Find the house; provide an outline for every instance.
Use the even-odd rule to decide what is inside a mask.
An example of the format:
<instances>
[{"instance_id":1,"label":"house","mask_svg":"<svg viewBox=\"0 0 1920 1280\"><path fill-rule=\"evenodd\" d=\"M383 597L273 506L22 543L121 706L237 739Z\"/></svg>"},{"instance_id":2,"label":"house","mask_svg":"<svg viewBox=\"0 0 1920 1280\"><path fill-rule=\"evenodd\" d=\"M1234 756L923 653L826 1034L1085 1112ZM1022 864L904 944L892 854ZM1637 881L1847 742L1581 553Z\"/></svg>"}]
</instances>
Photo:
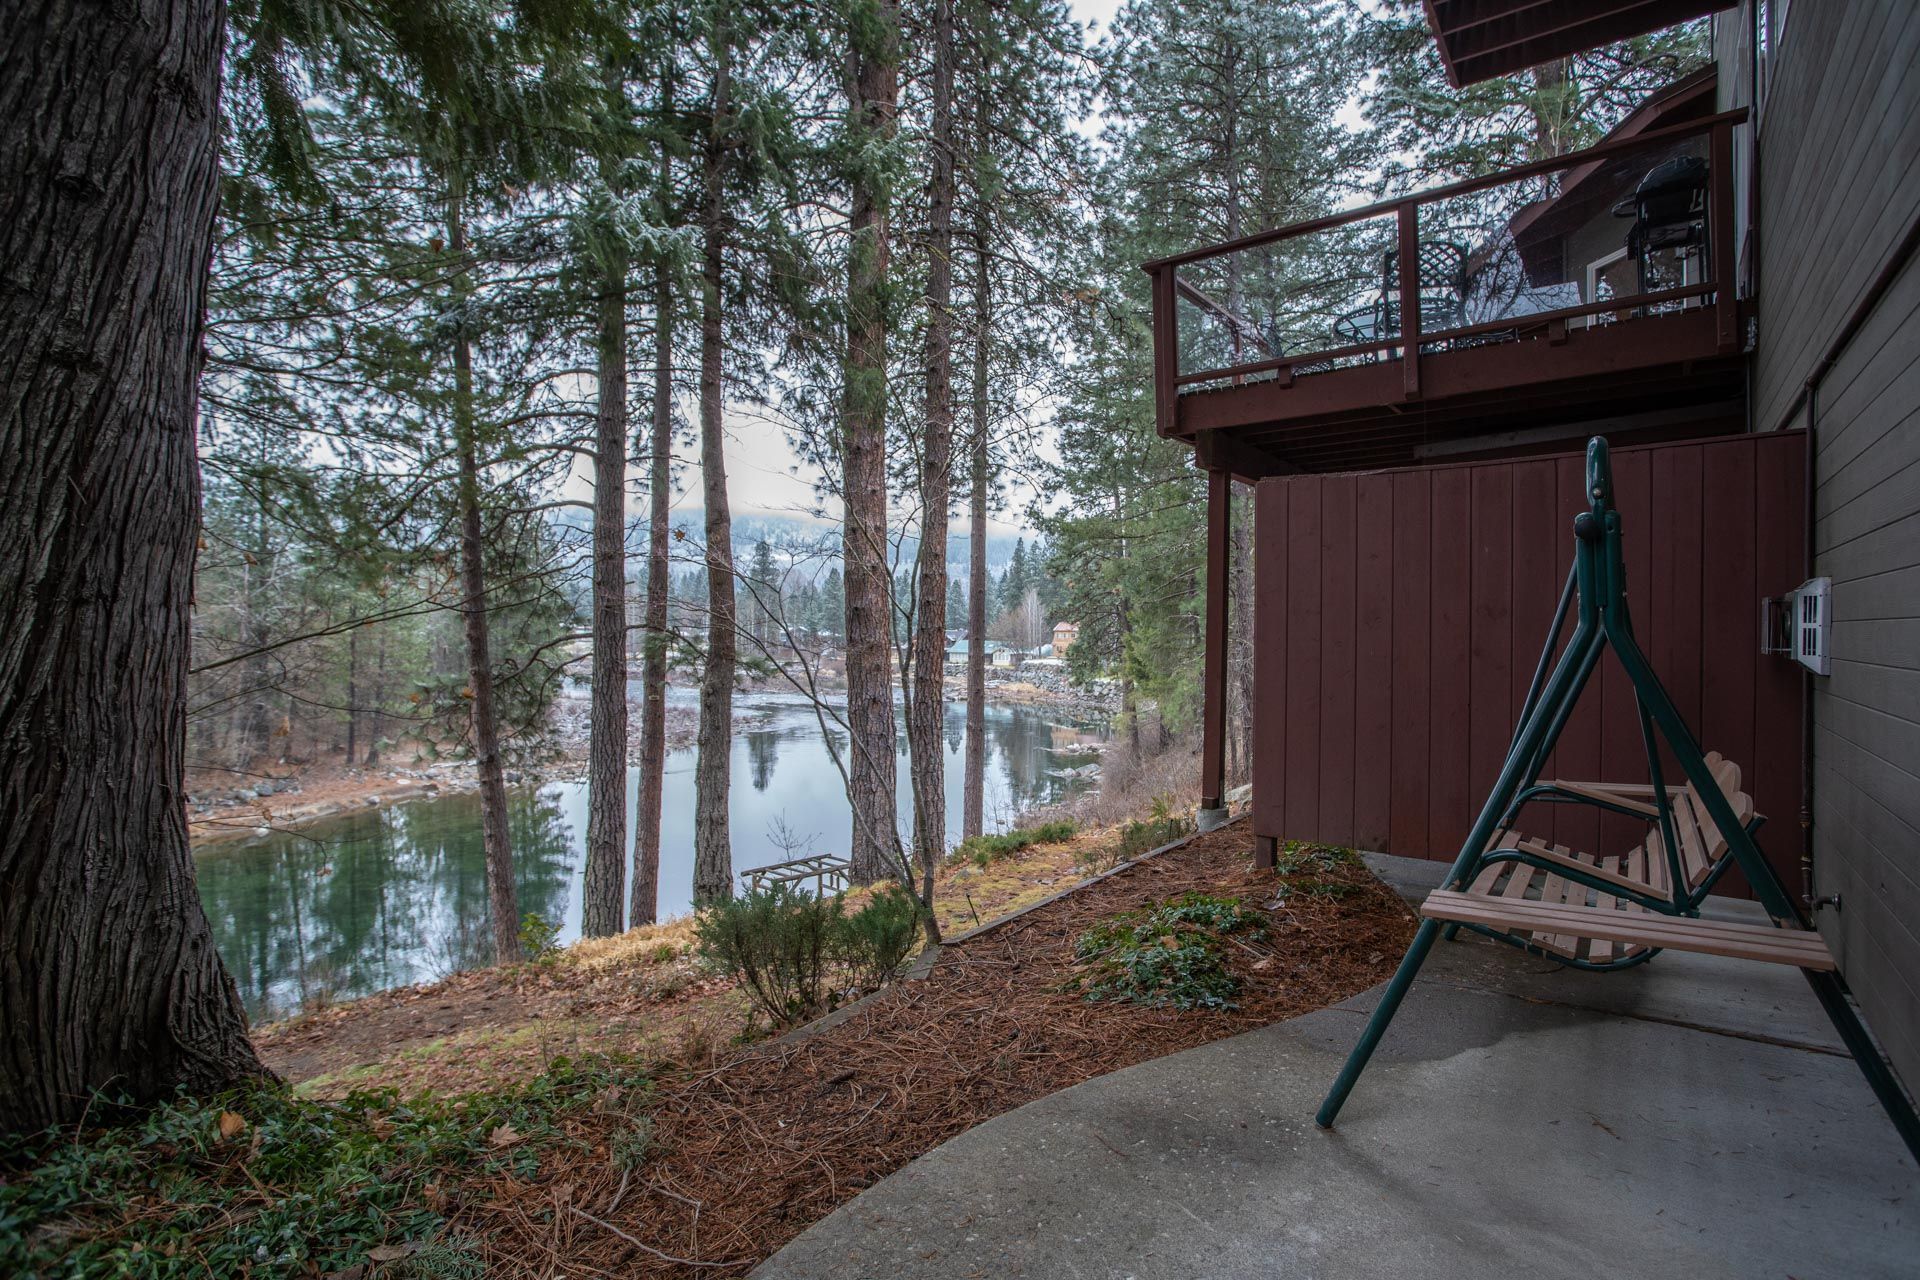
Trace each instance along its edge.
<instances>
[{"instance_id":1,"label":"house","mask_svg":"<svg viewBox=\"0 0 1920 1280\"><path fill-rule=\"evenodd\" d=\"M1051 656L1063 657L1078 638L1079 628L1077 623L1061 621L1054 624L1052 633Z\"/></svg>"},{"instance_id":2,"label":"house","mask_svg":"<svg viewBox=\"0 0 1920 1280\"><path fill-rule=\"evenodd\" d=\"M1897 1072L1920 1087L1920 568L1920 7L1907 1L1597 0L1579 6L1431 0L1425 10L1450 78L1464 85L1711 12L1714 65L1651 96L1600 143L1583 151L1146 263L1152 282L1158 431L1190 445L1209 479L1202 803L1218 810L1224 791L1229 516L1236 480L1253 486L1256 533L1252 825L1264 858L1281 838L1307 839L1451 861L1500 767L1566 572L1571 518L1583 502L1579 448L1596 433L1612 442L1634 621L1663 680L1704 744L1740 761L1765 825L1759 846L1816 925ZM1604 668L1555 750L1560 776L1632 778L1646 773L1631 692ZM1805 582L1816 605L1805 666L1757 624ZM1612 815L1586 814L1552 833L1577 848L1616 838ZM1336 231L1347 258L1300 285Z\"/></svg>"},{"instance_id":3,"label":"house","mask_svg":"<svg viewBox=\"0 0 1920 1280\"><path fill-rule=\"evenodd\" d=\"M950 640L945 652L945 665L952 667L965 667L973 646L964 632L958 632ZM1010 665L1001 660L1001 655L1011 648L1002 641L986 640L983 644L988 666Z\"/></svg>"}]
</instances>

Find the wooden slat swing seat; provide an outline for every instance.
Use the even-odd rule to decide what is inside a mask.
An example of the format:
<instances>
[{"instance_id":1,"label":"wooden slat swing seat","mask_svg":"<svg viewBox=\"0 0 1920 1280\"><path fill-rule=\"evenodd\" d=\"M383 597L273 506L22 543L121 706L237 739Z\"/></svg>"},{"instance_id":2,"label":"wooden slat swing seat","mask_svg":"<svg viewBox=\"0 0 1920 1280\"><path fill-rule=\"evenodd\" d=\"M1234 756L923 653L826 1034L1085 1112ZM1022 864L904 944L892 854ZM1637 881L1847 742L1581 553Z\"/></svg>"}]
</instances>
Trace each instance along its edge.
<instances>
[{"instance_id":1,"label":"wooden slat swing seat","mask_svg":"<svg viewBox=\"0 0 1920 1280\"><path fill-rule=\"evenodd\" d=\"M1607 442L1597 436L1588 443L1586 470L1589 509L1574 520L1574 560L1501 772L1446 879L1425 901L1417 935L1317 1114L1318 1124L1330 1128L1436 940L1465 928L1569 967L1604 973L1644 963L1665 949L1799 967L1911 1153L1920 1160L1920 1117L1861 1022L1824 940L1810 926L1753 840L1762 820L1741 785L1740 767L1717 753L1703 754L1634 638L1627 605L1619 512L1613 505ZM1650 780L1639 785L1540 779L1542 769L1605 649L1611 649L1634 690ZM1647 834L1629 850L1580 851L1526 833L1519 824L1523 807L1536 803L1585 805L1645 821ZM1758 925L1701 919L1698 908L1723 874L1737 866L1773 923ZM1683 777L1672 785L1662 776L1661 741ZM1575 625L1563 651L1558 647L1570 615Z\"/></svg>"}]
</instances>

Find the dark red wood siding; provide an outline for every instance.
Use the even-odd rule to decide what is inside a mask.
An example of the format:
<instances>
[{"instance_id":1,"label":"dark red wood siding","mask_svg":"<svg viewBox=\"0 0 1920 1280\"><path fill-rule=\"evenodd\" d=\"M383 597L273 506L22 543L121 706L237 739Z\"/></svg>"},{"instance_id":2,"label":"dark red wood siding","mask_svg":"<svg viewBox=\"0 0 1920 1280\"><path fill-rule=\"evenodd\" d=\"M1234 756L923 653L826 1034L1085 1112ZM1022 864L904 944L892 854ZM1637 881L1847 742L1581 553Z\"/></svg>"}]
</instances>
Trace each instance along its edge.
<instances>
[{"instance_id":1,"label":"dark red wood siding","mask_svg":"<svg viewBox=\"0 0 1920 1280\"><path fill-rule=\"evenodd\" d=\"M1255 832L1451 861L1501 765L1571 558L1571 520L1584 507L1582 459L1573 455L1356 474L1264 479L1257 488ZM1800 737L1799 669L1758 653L1758 600L1796 587L1804 575L1804 437L1795 431L1617 450L1614 460L1636 634L1702 744L1736 759L1767 823L1759 840L1789 886L1799 886ZM1607 656L1564 733L1548 771L1561 777L1638 781L1647 774L1630 685ZM1639 824L1582 808L1539 806L1528 829L1581 848L1622 851L1643 833Z\"/></svg>"}]
</instances>

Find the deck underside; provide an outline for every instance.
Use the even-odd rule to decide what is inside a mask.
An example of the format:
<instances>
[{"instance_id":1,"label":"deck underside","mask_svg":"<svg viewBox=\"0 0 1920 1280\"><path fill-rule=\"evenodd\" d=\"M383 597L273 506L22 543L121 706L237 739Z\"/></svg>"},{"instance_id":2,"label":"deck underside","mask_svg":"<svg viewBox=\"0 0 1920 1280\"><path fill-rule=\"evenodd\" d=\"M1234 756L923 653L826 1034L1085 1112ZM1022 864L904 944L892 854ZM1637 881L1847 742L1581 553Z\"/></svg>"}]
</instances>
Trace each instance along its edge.
<instances>
[{"instance_id":1,"label":"deck underside","mask_svg":"<svg viewBox=\"0 0 1920 1280\"><path fill-rule=\"evenodd\" d=\"M1701 309L1587 329L1573 329L1493 344L1423 353L1415 392L1409 396L1400 359L1193 390L1179 397L1177 435L1200 451L1202 465L1219 465L1248 480L1276 474L1360 470L1550 451L1586 434L1603 433L1620 445L1741 431L1745 424L1745 375L1742 355L1719 350L1710 311Z\"/></svg>"}]
</instances>

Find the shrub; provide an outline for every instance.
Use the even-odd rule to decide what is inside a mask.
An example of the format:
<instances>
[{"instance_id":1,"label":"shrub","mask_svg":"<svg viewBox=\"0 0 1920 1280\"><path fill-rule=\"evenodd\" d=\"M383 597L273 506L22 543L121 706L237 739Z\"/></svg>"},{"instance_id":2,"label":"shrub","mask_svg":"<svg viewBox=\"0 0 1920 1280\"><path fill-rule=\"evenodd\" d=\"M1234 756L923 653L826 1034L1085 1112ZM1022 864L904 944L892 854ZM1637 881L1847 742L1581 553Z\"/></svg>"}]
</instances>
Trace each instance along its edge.
<instances>
[{"instance_id":1,"label":"shrub","mask_svg":"<svg viewBox=\"0 0 1920 1280\"><path fill-rule=\"evenodd\" d=\"M1195 825L1191 819L1173 814L1171 798L1163 795L1154 799L1148 818L1128 822L1121 828L1119 857L1122 861L1134 858L1192 833Z\"/></svg>"},{"instance_id":2,"label":"shrub","mask_svg":"<svg viewBox=\"0 0 1920 1280\"><path fill-rule=\"evenodd\" d=\"M523 916L518 933L522 954L529 961L536 963L548 962L558 956L559 923L550 922L537 914L529 913Z\"/></svg>"},{"instance_id":3,"label":"shrub","mask_svg":"<svg viewBox=\"0 0 1920 1280\"><path fill-rule=\"evenodd\" d=\"M1263 921L1237 898L1222 898L1194 892L1147 908L1123 914L1082 934L1076 945L1076 959L1084 966L1075 981L1087 1001L1121 1000L1148 1007L1230 1009L1239 983L1226 967L1223 954L1225 937L1234 932L1264 930Z\"/></svg>"},{"instance_id":4,"label":"shrub","mask_svg":"<svg viewBox=\"0 0 1920 1280\"><path fill-rule=\"evenodd\" d=\"M756 1010L765 1014L773 1026L787 1026L810 1018L825 1010L827 967L839 944L844 924L841 900L810 895L784 884L773 884L706 907L694 923L698 952L719 971L740 981Z\"/></svg>"},{"instance_id":5,"label":"shrub","mask_svg":"<svg viewBox=\"0 0 1920 1280\"><path fill-rule=\"evenodd\" d=\"M839 956L849 968L857 986L874 987L888 983L914 950L921 931L921 907L913 891L896 882L883 886L855 913L843 918L840 931Z\"/></svg>"},{"instance_id":6,"label":"shrub","mask_svg":"<svg viewBox=\"0 0 1920 1280\"><path fill-rule=\"evenodd\" d=\"M974 836L962 842L949 858L953 861L971 861L977 866L986 866L989 862L1010 856L1035 845L1060 842L1071 838L1078 830L1078 824L1070 820L1057 820L1028 828L1018 829L1003 833Z\"/></svg>"}]
</instances>

